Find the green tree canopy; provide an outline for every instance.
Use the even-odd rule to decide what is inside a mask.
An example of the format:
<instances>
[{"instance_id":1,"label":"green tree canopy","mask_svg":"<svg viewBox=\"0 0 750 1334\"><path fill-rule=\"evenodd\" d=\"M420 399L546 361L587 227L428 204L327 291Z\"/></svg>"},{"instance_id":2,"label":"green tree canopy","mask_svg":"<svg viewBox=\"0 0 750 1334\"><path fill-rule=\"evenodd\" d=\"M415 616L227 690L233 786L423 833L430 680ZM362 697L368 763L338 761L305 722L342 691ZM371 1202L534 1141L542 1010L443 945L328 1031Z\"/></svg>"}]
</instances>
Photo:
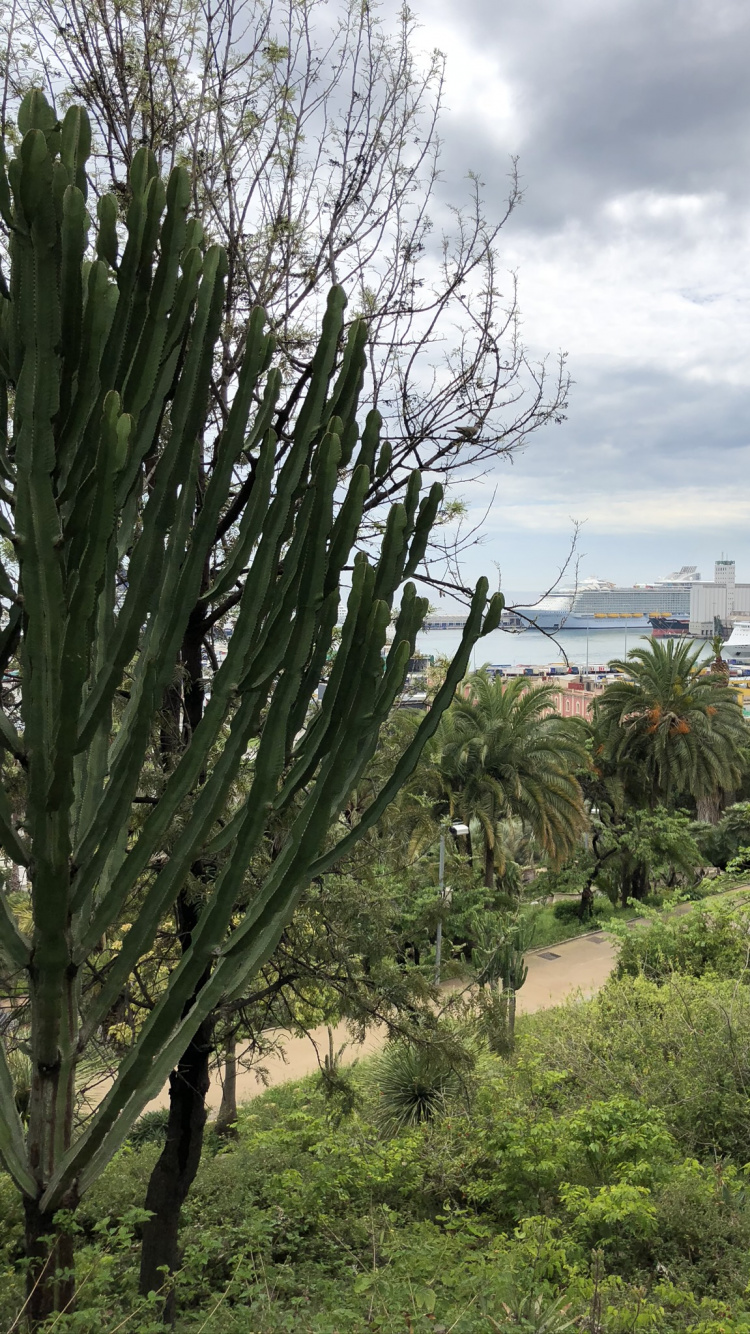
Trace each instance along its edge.
<instances>
[{"instance_id":1,"label":"green tree canopy","mask_svg":"<svg viewBox=\"0 0 750 1334\"><path fill-rule=\"evenodd\" d=\"M431 749L433 784L451 816L479 829L484 852L485 879L489 888L494 884L495 865L503 859L503 825L512 819L519 819L556 865L570 853L586 822L576 771L587 763L584 728L578 722L564 719L554 710L553 687L533 687L523 678L507 681L481 670L467 679L442 722Z\"/></svg>"},{"instance_id":2,"label":"green tree canopy","mask_svg":"<svg viewBox=\"0 0 750 1334\"><path fill-rule=\"evenodd\" d=\"M633 649L625 660L610 664L624 676L607 687L596 704L597 761L618 773L635 805L674 805L690 796L698 802L710 800L720 791L731 791L739 782L744 763L743 751L749 736L738 703L723 674L705 671L701 664L702 648L687 641L650 641L647 647Z\"/></svg>"}]
</instances>

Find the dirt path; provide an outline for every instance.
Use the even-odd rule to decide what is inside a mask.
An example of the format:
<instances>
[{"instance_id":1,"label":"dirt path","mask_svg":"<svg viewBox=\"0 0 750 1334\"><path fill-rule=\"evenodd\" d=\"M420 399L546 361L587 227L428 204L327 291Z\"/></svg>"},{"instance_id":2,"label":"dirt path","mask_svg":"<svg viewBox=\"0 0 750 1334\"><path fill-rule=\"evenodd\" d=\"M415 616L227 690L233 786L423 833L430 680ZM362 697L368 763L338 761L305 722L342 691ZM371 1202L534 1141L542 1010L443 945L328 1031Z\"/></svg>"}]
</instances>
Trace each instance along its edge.
<instances>
[{"instance_id":1,"label":"dirt path","mask_svg":"<svg viewBox=\"0 0 750 1334\"><path fill-rule=\"evenodd\" d=\"M518 1012L522 1014L556 1006L578 990L588 999L604 984L614 966L616 954L614 943L602 933L595 933L527 953L528 977L518 996ZM253 1071L239 1071L237 1079L237 1102L242 1103L251 1100L269 1086L275 1086L305 1077L319 1069L329 1045L328 1029L323 1027L313 1031L310 1038L293 1037L280 1030L271 1032L270 1036L284 1041L284 1055L275 1055L265 1061L266 1084ZM347 1065L380 1049L386 1040L385 1029L370 1029L363 1043L353 1042L346 1026L343 1022L334 1029L334 1048L336 1052L347 1043L341 1063ZM221 1099L221 1083L215 1075L206 1101L213 1112L217 1110ZM168 1090L164 1089L149 1105L148 1110L168 1106Z\"/></svg>"},{"instance_id":2,"label":"dirt path","mask_svg":"<svg viewBox=\"0 0 750 1334\"><path fill-rule=\"evenodd\" d=\"M603 986L616 964L615 942L603 932L597 932L527 952L528 977L517 998L518 1013L523 1014L554 1007L576 992L589 999ZM272 1030L270 1036L284 1042L284 1052L265 1061L266 1079L264 1083L254 1071L239 1071L237 1079L237 1100L240 1104L250 1100L269 1087L300 1079L318 1070L328 1050L329 1038L327 1027L320 1027L304 1038L293 1037L281 1030ZM334 1052L345 1046L341 1059L344 1066L378 1051L386 1041L385 1029L370 1029L363 1043L353 1042L345 1023L341 1023L334 1030ZM214 1113L221 1102L221 1082L215 1074L207 1098L209 1106ZM148 1110L169 1105L167 1088L149 1104ZM743 884L715 897L724 898L747 891L750 887ZM694 904L683 904L670 915L680 916L692 909Z\"/></svg>"}]
</instances>

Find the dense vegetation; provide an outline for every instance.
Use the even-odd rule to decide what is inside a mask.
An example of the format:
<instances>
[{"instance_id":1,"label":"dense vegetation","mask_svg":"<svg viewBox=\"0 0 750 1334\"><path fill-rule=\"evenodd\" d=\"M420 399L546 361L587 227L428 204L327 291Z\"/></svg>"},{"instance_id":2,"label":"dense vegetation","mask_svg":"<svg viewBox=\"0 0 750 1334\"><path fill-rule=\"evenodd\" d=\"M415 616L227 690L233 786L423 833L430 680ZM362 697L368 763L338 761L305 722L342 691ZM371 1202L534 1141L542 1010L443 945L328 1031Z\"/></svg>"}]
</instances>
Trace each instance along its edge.
<instances>
[{"instance_id":1,"label":"dense vegetation","mask_svg":"<svg viewBox=\"0 0 750 1334\"><path fill-rule=\"evenodd\" d=\"M637 935L616 976L596 999L525 1019L511 1060L493 1058L478 1027L467 1018L425 1044L419 1069L389 1052L343 1078L354 1103L348 1108L318 1079L267 1093L242 1110L234 1143L210 1136L184 1220L182 1265L177 1277L181 1330L270 1334L284 1330L345 1334L363 1329L526 1332L577 1329L606 1334L645 1330L740 1334L750 1329L750 1206L744 1165L750 1158L750 992L745 953L750 934L747 909L697 909L668 932L680 945L667 967L660 924ZM144 1187L158 1150L159 1121L121 1151L79 1211L75 1226L81 1229L78 1313L58 1317L55 1328L83 1331L153 1328L153 1305L137 1296L137 1240ZM2 1318L8 1326L21 1301L21 1275L13 1263L21 1237L20 1210L4 1182ZM412 1101L417 1083L435 1095L420 1102L421 1112L400 1126L383 1113ZM659 970L635 966L657 953L663 962ZM708 942L700 965L694 958L698 940Z\"/></svg>"}]
</instances>

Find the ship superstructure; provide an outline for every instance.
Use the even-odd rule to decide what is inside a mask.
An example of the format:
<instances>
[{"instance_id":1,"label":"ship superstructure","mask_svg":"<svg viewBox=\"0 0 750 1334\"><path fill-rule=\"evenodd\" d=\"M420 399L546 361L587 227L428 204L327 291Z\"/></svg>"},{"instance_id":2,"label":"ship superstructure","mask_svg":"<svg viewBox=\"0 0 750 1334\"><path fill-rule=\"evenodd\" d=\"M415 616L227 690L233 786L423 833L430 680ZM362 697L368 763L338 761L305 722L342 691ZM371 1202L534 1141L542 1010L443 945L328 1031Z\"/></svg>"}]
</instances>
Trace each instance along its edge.
<instances>
[{"instance_id":1,"label":"ship superstructure","mask_svg":"<svg viewBox=\"0 0 750 1334\"><path fill-rule=\"evenodd\" d=\"M618 586L609 581L595 578L583 580L574 588L565 589L549 595L533 605L515 609L530 625L546 631L575 630L589 631L619 628L647 633L657 624L660 628L669 626L677 630L688 629L690 614L690 586L701 579L696 567L684 567L678 572L646 585Z\"/></svg>"},{"instance_id":2,"label":"ship superstructure","mask_svg":"<svg viewBox=\"0 0 750 1334\"><path fill-rule=\"evenodd\" d=\"M750 621L735 621L732 632L723 647L723 655L729 663L750 664Z\"/></svg>"}]
</instances>

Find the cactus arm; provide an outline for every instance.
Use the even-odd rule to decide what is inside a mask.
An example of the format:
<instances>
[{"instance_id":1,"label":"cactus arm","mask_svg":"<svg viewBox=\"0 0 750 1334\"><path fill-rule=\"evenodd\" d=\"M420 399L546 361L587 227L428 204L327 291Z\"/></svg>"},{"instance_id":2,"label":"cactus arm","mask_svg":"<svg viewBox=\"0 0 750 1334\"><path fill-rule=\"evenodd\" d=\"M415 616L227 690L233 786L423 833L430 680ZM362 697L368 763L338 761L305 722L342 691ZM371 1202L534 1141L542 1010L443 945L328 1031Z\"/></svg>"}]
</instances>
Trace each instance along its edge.
<instances>
[{"instance_id":1,"label":"cactus arm","mask_svg":"<svg viewBox=\"0 0 750 1334\"><path fill-rule=\"evenodd\" d=\"M352 419L362 386L366 362L366 347L368 335L368 329L364 320L356 320L350 329L342 360L341 368L325 411L326 418L338 417L344 422ZM351 449L342 457L342 466L347 467L351 455Z\"/></svg>"},{"instance_id":2,"label":"cactus arm","mask_svg":"<svg viewBox=\"0 0 750 1334\"><path fill-rule=\"evenodd\" d=\"M268 514L250 576L246 582L235 627L226 657L214 681L204 717L196 730L190 745L170 777L159 803L146 822L127 866L132 867L133 883L147 863L180 803L185 798L198 777L231 697L246 666L245 660L255 645L257 653L266 641L259 628L262 606L277 561L281 532L287 514L282 495L278 495ZM78 864L85 868L75 892L74 902L79 902L90 891L104 859L104 849L99 847L93 814L87 828L81 835L75 854ZM114 795L107 787L104 793L97 823L109 823L112 817L109 813ZM287 476L287 490L296 485L296 469Z\"/></svg>"},{"instance_id":3,"label":"cactus arm","mask_svg":"<svg viewBox=\"0 0 750 1334\"><path fill-rule=\"evenodd\" d=\"M381 551L375 573L375 597L382 598L387 596L399 582L398 575L402 567L408 538L408 517L404 504L396 503L390 508L382 541Z\"/></svg>"},{"instance_id":4,"label":"cactus arm","mask_svg":"<svg viewBox=\"0 0 750 1334\"><path fill-rule=\"evenodd\" d=\"M402 576L405 579L411 578L415 573L424 556L431 531L437 516L443 497L443 488L438 482L431 487L429 494L421 502L407 561Z\"/></svg>"},{"instance_id":5,"label":"cactus arm","mask_svg":"<svg viewBox=\"0 0 750 1334\"><path fill-rule=\"evenodd\" d=\"M12 861L25 867L29 866L29 855L12 822L12 814L10 805L7 795L0 784L0 844Z\"/></svg>"},{"instance_id":6,"label":"cactus arm","mask_svg":"<svg viewBox=\"0 0 750 1334\"><path fill-rule=\"evenodd\" d=\"M62 366L60 380L60 416L64 419L67 414L77 372L80 354L83 301L83 291L81 279L81 267L86 247L88 215L86 211L85 196L81 189L71 184L66 190L63 200L63 218L61 236L62 255L60 285L61 289L61 348Z\"/></svg>"},{"instance_id":7,"label":"cactus arm","mask_svg":"<svg viewBox=\"0 0 750 1334\"><path fill-rule=\"evenodd\" d=\"M128 174L131 196L126 219L127 239L117 272L118 300L112 326L102 358L102 384L109 388L121 388L129 366L126 360L125 351L130 326L134 323L134 315L138 308L139 282L145 270L149 270L153 252L149 247L151 242L155 246L156 237L149 223L149 212L153 222L154 204L161 201L153 200L152 187L157 174L156 162L152 153L145 148L139 148L134 157Z\"/></svg>"},{"instance_id":8,"label":"cactus arm","mask_svg":"<svg viewBox=\"0 0 750 1334\"><path fill-rule=\"evenodd\" d=\"M302 786L312 774L342 716L360 685L357 674L347 670L351 653L364 619L369 613L372 603L373 572L365 557L360 555L355 561L352 584L340 643L320 709L295 752L294 763L288 775L283 789L284 795ZM229 826L212 843L211 847L226 846Z\"/></svg>"},{"instance_id":9,"label":"cactus arm","mask_svg":"<svg viewBox=\"0 0 750 1334\"><path fill-rule=\"evenodd\" d=\"M231 739L225 747L209 782L201 790L192 811L186 837L181 840L179 849L160 872L140 905L137 918L131 927L99 993L88 1009L82 1029L82 1040L87 1040L118 994L141 955L151 946L165 914L172 906L183 885L191 864L204 843L208 832L220 815L240 763L246 752L249 734L255 730L262 700L257 702L253 714L233 722ZM139 839L134 849L129 852L114 877L110 888L103 896L82 934L75 958L81 962L95 945L99 933L108 926L131 890L134 870L144 858Z\"/></svg>"},{"instance_id":10,"label":"cactus arm","mask_svg":"<svg viewBox=\"0 0 750 1334\"><path fill-rule=\"evenodd\" d=\"M172 308L178 280L179 264L187 233L187 213L190 202L190 180L187 172L181 168L175 168L170 176L166 192L166 212L160 238L160 254L148 302L148 314L142 325L134 355L123 388L123 400L127 402L129 411L136 417L148 402L155 386L167 334L169 314Z\"/></svg>"},{"instance_id":11,"label":"cactus arm","mask_svg":"<svg viewBox=\"0 0 750 1334\"><path fill-rule=\"evenodd\" d=\"M74 814L73 837L74 849L80 839L82 828L87 827L101 798L108 772L110 734L112 729L112 705L104 714L89 744L88 750L75 756L78 776L76 808ZM107 553L103 584L96 608L97 627L91 658L91 672L99 671L107 654L112 632L116 594L117 552L113 541ZM73 904L75 883L73 877L71 885L71 903L75 912Z\"/></svg>"},{"instance_id":12,"label":"cactus arm","mask_svg":"<svg viewBox=\"0 0 750 1334\"><path fill-rule=\"evenodd\" d=\"M346 496L337 516L332 535L329 554L329 568L326 580L325 593L330 593L338 584L341 572L354 543L362 516L364 503L370 481L370 469L364 464L357 464L352 475Z\"/></svg>"},{"instance_id":13,"label":"cactus arm","mask_svg":"<svg viewBox=\"0 0 750 1334\"><path fill-rule=\"evenodd\" d=\"M96 261L90 266L86 287L86 298L82 315L79 358L76 375L76 390L59 431L57 451L58 489L61 506L75 498L89 454L87 449L82 447L82 441L95 411L100 394L99 367L102 347L107 339L114 315L118 290L109 280L106 264Z\"/></svg>"},{"instance_id":14,"label":"cactus arm","mask_svg":"<svg viewBox=\"0 0 750 1334\"><path fill-rule=\"evenodd\" d=\"M126 665L134 653L145 617L159 590L162 615L175 624L182 613L186 619L191 608L166 604L172 597L172 591L165 595L168 571L160 590L153 589L164 558L161 546L161 536L170 519L174 503L174 487L179 479L185 481L186 461L194 451L200 418L206 402L211 368L211 353L220 321L225 262L215 247L206 255L190 347L172 410L170 441L157 465L153 491L146 507L142 532L132 556L128 589L118 620L107 664L96 678L81 717L78 746L84 750L121 677ZM155 680L163 673L165 662L172 662L171 643L163 636L158 668L154 667ZM184 559L184 548L172 543L171 564Z\"/></svg>"},{"instance_id":15,"label":"cactus arm","mask_svg":"<svg viewBox=\"0 0 750 1334\"><path fill-rule=\"evenodd\" d=\"M25 762L26 754L23 740L5 710L0 708L0 746L6 749L17 759Z\"/></svg>"},{"instance_id":16,"label":"cactus arm","mask_svg":"<svg viewBox=\"0 0 750 1334\"><path fill-rule=\"evenodd\" d=\"M335 286L330 290L322 323L321 334L312 362L308 390L296 421L293 434L296 441L309 440L319 428L325 406L328 383L334 368L339 336L341 331L344 311L347 303L345 293L341 287Z\"/></svg>"},{"instance_id":17,"label":"cactus arm","mask_svg":"<svg viewBox=\"0 0 750 1334\"><path fill-rule=\"evenodd\" d=\"M117 224L118 214L117 205L114 195L106 194L99 198L97 206L97 215L98 225L96 241L96 250L97 258L103 261L115 272L118 267L118 245Z\"/></svg>"},{"instance_id":18,"label":"cactus arm","mask_svg":"<svg viewBox=\"0 0 750 1334\"><path fill-rule=\"evenodd\" d=\"M190 948L170 979L170 988L150 1016L137 1042L143 1059L152 1047L156 1059L160 1032L171 1032L226 930L248 862L263 833L267 816L266 804L256 795L271 792L277 784L283 767L288 711L297 689L307 653L314 617L312 610L301 614L294 644L281 679L273 695L255 763L255 778L245 806L234 857L227 862L216 883L211 900L201 917ZM339 446L337 437L327 437L323 444L307 523L301 525L303 532L309 532L313 550L302 565L299 595L300 607L308 607L316 587L322 587L326 533L332 521L331 497L335 486ZM129 951L131 935L136 957L142 950L142 934L146 928L143 909L128 935L124 950ZM117 995L125 963L118 961L103 991ZM126 1061L118 1078L120 1107L131 1095ZM306 829L310 815L295 823L295 829ZM261 896L274 898L273 880ZM160 917L152 916L151 927L155 930ZM96 1016L91 1016L89 1023L96 1022ZM100 1003L109 1004L105 996Z\"/></svg>"},{"instance_id":19,"label":"cactus arm","mask_svg":"<svg viewBox=\"0 0 750 1334\"><path fill-rule=\"evenodd\" d=\"M296 686L293 674L285 673L285 677L274 692L256 758L255 776L245 808L245 817L238 841L239 855L227 862L220 875L210 902L202 914L190 948L171 975L170 985L149 1015L132 1050L121 1064L117 1078L79 1141L62 1162L58 1173L50 1183L47 1194L52 1201L66 1181L78 1175L92 1153L97 1151L120 1114L133 1097L143 1097L144 1075L156 1068L162 1081L171 1067L172 1047L166 1057L163 1049L173 1035L197 981L217 952L217 946L227 926L248 862L264 833L268 810L262 795L275 787L283 766L285 722L290 693ZM202 1008L208 1003L215 980L211 978L198 997ZM203 1011L194 1006L189 1015L197 1028ZM127 950L130 936L141 929L141 912L124 943Z\"/></svg>"},{"instance_id":20,"label":"cactus arm","mask_svg":"<svg viewBox=\"0 0 750 1334\"><path fill-rule=\"evenodd\" d=\"M7 1171L21 1192L33 1198L37 1190L36 1183L27 1166L23 1129L15 1102L13 1083L3 1046L0 1043L0 1157Z\"/></svg>"},{"instance_id":21,"label":"cactus arm","mask_svg":"<svg viewBox=\"0 0 750 1334\"><path fill-rule=\"evenodd\" d=\"M271 625L279 625L278 633L266 633L267 659L264 663L263 642L253 657L252 677L267 679L276 671L291 638L296 641L290 660L302 669L307 656L314 623L313 606L321 590L325 565L325 542L332 520L332 497L336 482L339 445L337 437L328 437L322 444L315 483L308 490L293 543L284 563L292 570L299 569L299 588L293 578L280 612ZM105 915L111 915L115 903L119 908L130 875L132 881L171 819L178 801L186 795L187 784L195 781L201 757L201 728L207 737L215 735L217 723L223 715L227 695L221 675L248 644L250 626L238 621L227 658L218 676L207 709L189 749L175 773L182 771L166 801L167 791L151 817L152 827L143 830L135 848L123 867L121 878L102 902L79 947L84 952L105 926ZM163 911L163 897L169 886L175 895L209 823L214 821L220 808L214 794L215 783L211 779L202 790L191 821L191 837L161 877L159 911ZM138 922L128 935L128 950L155 928L158 919L153 911L141 912ZM245 730L240 730L240 748L236 755L227 746L221 759L238 766L247 745ZM225 796L233 774L232 770L220 791ZM75 902L87 891L85 885L77 887ZM282 613L286 613L286 635L283 631ZM115 965L117 976L125 965ZM263 585L259 580L255 587L262 591ZM265 723L264 738L270 724Z\"/></svg>"},{"instance_id":22,"label":"cactus arm","mask_svg":"<svg viewBox=\"0 0 750 1334\"><path fill-rule=\"evenodd\" d=\"M201 605L206 608L219 601L238 581L246 566L261 530L270 496L274 470L277 439L275 432L269 429L266 433L258 458L251 495L241 517L236 539L224 562L214 583L201 599Z\"/></svg>"},{"instance_id":23,"label":"cactus arm","mask_svg":"<svg viewBox=\"0 0 750 1334\"><path fill-rule=\"evenodd\" d=\"M450 703L457 685L465 674L473 646L485 631L482 624L482 612L485 605L488 585L486 578L482 578L477 584L459 647L444 681L430 709L420 724L414 737L394 769L393 774L364 813L358 825L332 848L314 862L310 872L311 878L327 871L357 843L364 833L374 825L414 770L424 746L436 731L443 713Z\"/></svg>"},{"instance_id":24,"label":"cactus arm","mask_svg":"<svg viewBox=\"0 0 750 1334\"><path fill-rule=\"evenodd\" d=\"M83 689L89 669L92 640L97 631L96 605L103 581L110 547L115 527L114 482L115 473L126 452L131 419L119 413L119 396L112 391L105 399L101 432L89 502L77 516L79 527L77 532L72 517L67 534L72 548L79 537L81 551L73 572L68 578L68 605L60 664L62 704L56 746L56 762L52 798L62 799L69 790L73 775L73 761Z\"/></svg>"},{"instance_id":25,"label":"cactus arm","mask_svg":"<svg viewBox=\"0 0 750 1334\"><path fill-rule=\"evenodd\" d=\"M4 887L0 882L0 953L5 959L8 966L13 970L24 968L28 966L30 959L30 943L20 930L8 903Z\"/></svg>"},{"instance_id":26,"label":"cactus arm","mask_svg":"<svg viewBox=\"0 0 750 1334\"><path fill-rule=\"evenodd\" d=\"M191 314L196 302L203 265L203 255L196 249L192 249L183 257L182 270L177 286L173 308L168 320L159 372L150 400L140 412L134 434L130 456L118 482L117 499L118 508L124 508L140 477L144 458L153 448L158 437L166 403L170 397L189 331ZM124 534L120 541L122 555L129 547L133 525L126 525Z\"/></svg>"}]
</instances>

